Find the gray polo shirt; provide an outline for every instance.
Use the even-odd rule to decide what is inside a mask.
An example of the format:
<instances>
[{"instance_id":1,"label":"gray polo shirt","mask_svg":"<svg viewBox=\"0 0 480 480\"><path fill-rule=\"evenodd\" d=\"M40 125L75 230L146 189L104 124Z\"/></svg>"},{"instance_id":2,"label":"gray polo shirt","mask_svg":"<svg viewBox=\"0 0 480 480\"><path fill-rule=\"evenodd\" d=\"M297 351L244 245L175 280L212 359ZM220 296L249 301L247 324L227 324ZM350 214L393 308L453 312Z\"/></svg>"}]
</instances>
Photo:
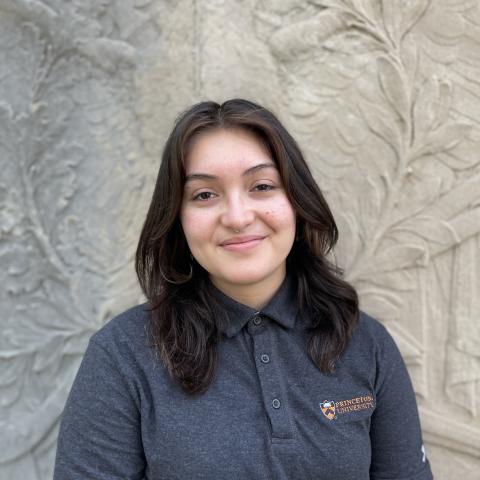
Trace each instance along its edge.
<instances>
[{"instance_id":1,"label":"gray polo shirt","mask_svg":"<svg viewBox=\"0 0 480 480\"><path fill-rule=\"evenodd\" d=\"M182 392L146 345L145 325L148 319L144 304L130 309L113 319L92 337L65 407L59 437L54 480L170 479L363 480L428 480L433 478L423 449L416 403L409 376L396 345L381 323L363 314L334 375L324 375L309 359L306 348L308 317L298 311L294 281L288 277L272 300L260 313L216 291L216 295L228 314L229 320L218 348L219 358L217 374L209 390L201 396L191 397Z\"/></svg>"}]
</instances>

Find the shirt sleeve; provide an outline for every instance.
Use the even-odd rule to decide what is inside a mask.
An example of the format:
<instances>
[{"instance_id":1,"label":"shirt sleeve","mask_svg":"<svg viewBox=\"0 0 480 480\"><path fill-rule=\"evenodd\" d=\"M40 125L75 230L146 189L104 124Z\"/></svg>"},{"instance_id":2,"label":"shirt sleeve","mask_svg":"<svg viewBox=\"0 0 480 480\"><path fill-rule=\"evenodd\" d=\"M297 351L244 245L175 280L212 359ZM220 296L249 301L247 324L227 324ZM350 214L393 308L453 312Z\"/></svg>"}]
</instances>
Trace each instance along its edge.
<instances>
[{"instance_id":1,"label":"shirt sleeve","mask_svg":"<svg viewBox=\"0 0 480 480\"><path fill-rule=\"evenodd\" d=\"M418 411L415 396L410 378L404 362L394 340L382 325L384 336L383 346L380 350L377 363L377 371L375 391L376 395L376 407L372 416L370 432L372 455L370 473L370 480L429 480L433 478L422 440Z\"/></svg>"},{"instance_id":2,"label":"shirt sleeve","mask_svg":"<svg viewBox=\"0 0 480 480\"><path fill-rule=\"evenodd\" d=\"M132 385L121 370L118 364L102 346L91 339L73 385L63 413L57 447L54 474L54 480L118 480L140 480L144 478L145 462L141 439L139 406Z\"/></svg>"}]
</instances>

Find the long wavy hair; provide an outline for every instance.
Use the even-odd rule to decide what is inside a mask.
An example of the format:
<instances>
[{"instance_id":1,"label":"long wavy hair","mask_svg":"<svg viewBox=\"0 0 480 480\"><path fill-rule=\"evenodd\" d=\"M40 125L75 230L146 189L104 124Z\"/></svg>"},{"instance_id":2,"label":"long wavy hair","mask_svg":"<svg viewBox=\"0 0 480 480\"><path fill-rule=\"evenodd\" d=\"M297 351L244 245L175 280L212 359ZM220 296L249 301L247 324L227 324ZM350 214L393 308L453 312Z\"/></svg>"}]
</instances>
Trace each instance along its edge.
<instances>
[{"instance_id":1,"label":"long wavy hair","mask_svg":"<svg viewBox=\"0 0 480 480\"><path fill-rule=\"evenodd\" d=\"M252 132L267 148L278 169L288 198L296 213L296 239L287 259L287 271L296 276L298 288L298 300L300 308L307 311L310 319L308 352L313 362L323 373L333 373L336 362L344 351L358 318L358 297L353 287L341 279L341 271L326 258L337 241L338 231L330 209L311 173L296 142L275 116L267 109L244 99L232 99L220 104L210 101L198 103L179 116L165 145L153 195L136 251L136 270L141 287L148 301L150 316L148 335L150 346L157 351L173 379L189 394L206 392L213 379L217 364L217 345L221 338L219 324L223 321L212 295L208 273L191 256L179 219L185 180L185 160L194 137L210 129L229 128L241 128Z\"/></svg>"}]
</instances>

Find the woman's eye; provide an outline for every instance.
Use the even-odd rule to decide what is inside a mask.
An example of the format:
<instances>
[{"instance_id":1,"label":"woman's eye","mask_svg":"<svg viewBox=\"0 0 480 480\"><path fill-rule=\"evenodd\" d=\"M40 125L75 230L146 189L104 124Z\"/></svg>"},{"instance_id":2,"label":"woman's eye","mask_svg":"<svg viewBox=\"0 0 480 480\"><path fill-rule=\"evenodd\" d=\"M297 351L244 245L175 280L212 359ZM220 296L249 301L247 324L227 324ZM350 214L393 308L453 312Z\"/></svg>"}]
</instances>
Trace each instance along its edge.
<instances>
[{"instance_id":1,"label":"woman's eye","mask_svg":"<svg viewBox=\"0 0 480 480\"><path fill-rule=\"evenodd\" d=\"M254 187L254 190L261 191L269 191L274 189L275 188L273 185L267 184L259 184Z\"/></svg>"},{"instance_id":2,"label":"woman's eye","mask_svg":"<svg viewBox=\"0 0 480 480\"><path fill-rule=\"evenodd\" d=\"M193 198L193 200L208 200L211 198L213 198L214 194L213 192L206 191L196 194Z\"/></svg>"}]
</instances>

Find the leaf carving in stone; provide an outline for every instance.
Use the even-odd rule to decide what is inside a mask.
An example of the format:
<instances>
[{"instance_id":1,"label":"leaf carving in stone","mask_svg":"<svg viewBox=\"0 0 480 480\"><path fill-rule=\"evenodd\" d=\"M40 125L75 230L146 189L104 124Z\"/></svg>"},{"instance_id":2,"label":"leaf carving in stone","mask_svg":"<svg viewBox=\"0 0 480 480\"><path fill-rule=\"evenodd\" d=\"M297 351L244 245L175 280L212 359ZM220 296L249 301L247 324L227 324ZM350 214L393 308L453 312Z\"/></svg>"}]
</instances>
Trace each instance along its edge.
<instances>
[{"instance_id":1,"label":"leaf carving in stone","mask_svg":"<svg viewBox=\"0 0 480 480\"><path fill-rule=\"evenodd\" d=\"M3 0L0 9L16 15L26 21L30 21L39 27L43 35L47 36L49 42L60 56L72 50L83 55L99 67L109 72L114 72L120 63L130 67L134 64L135 52L132 46L125 41L103 37L100 24L91 17L82 16L76 10L75 6L57 1L52 3L56 8L41 1L33 0Z\"/></svg>"},{"instance_id":2,"label":"leaf carving in stone","mask_svg":"<svg viewBox=\"0 0 480 480\"><path fill-rule=\"evenodd\" d=\"M401 68L397 66L394 58L384 57L380 57L378 60L378 68L380 83L385 96L404 122L408 122L408 118L410 114L410 100L409 96L410 90L407 79Z\"/></svg>"}]
</instances>

